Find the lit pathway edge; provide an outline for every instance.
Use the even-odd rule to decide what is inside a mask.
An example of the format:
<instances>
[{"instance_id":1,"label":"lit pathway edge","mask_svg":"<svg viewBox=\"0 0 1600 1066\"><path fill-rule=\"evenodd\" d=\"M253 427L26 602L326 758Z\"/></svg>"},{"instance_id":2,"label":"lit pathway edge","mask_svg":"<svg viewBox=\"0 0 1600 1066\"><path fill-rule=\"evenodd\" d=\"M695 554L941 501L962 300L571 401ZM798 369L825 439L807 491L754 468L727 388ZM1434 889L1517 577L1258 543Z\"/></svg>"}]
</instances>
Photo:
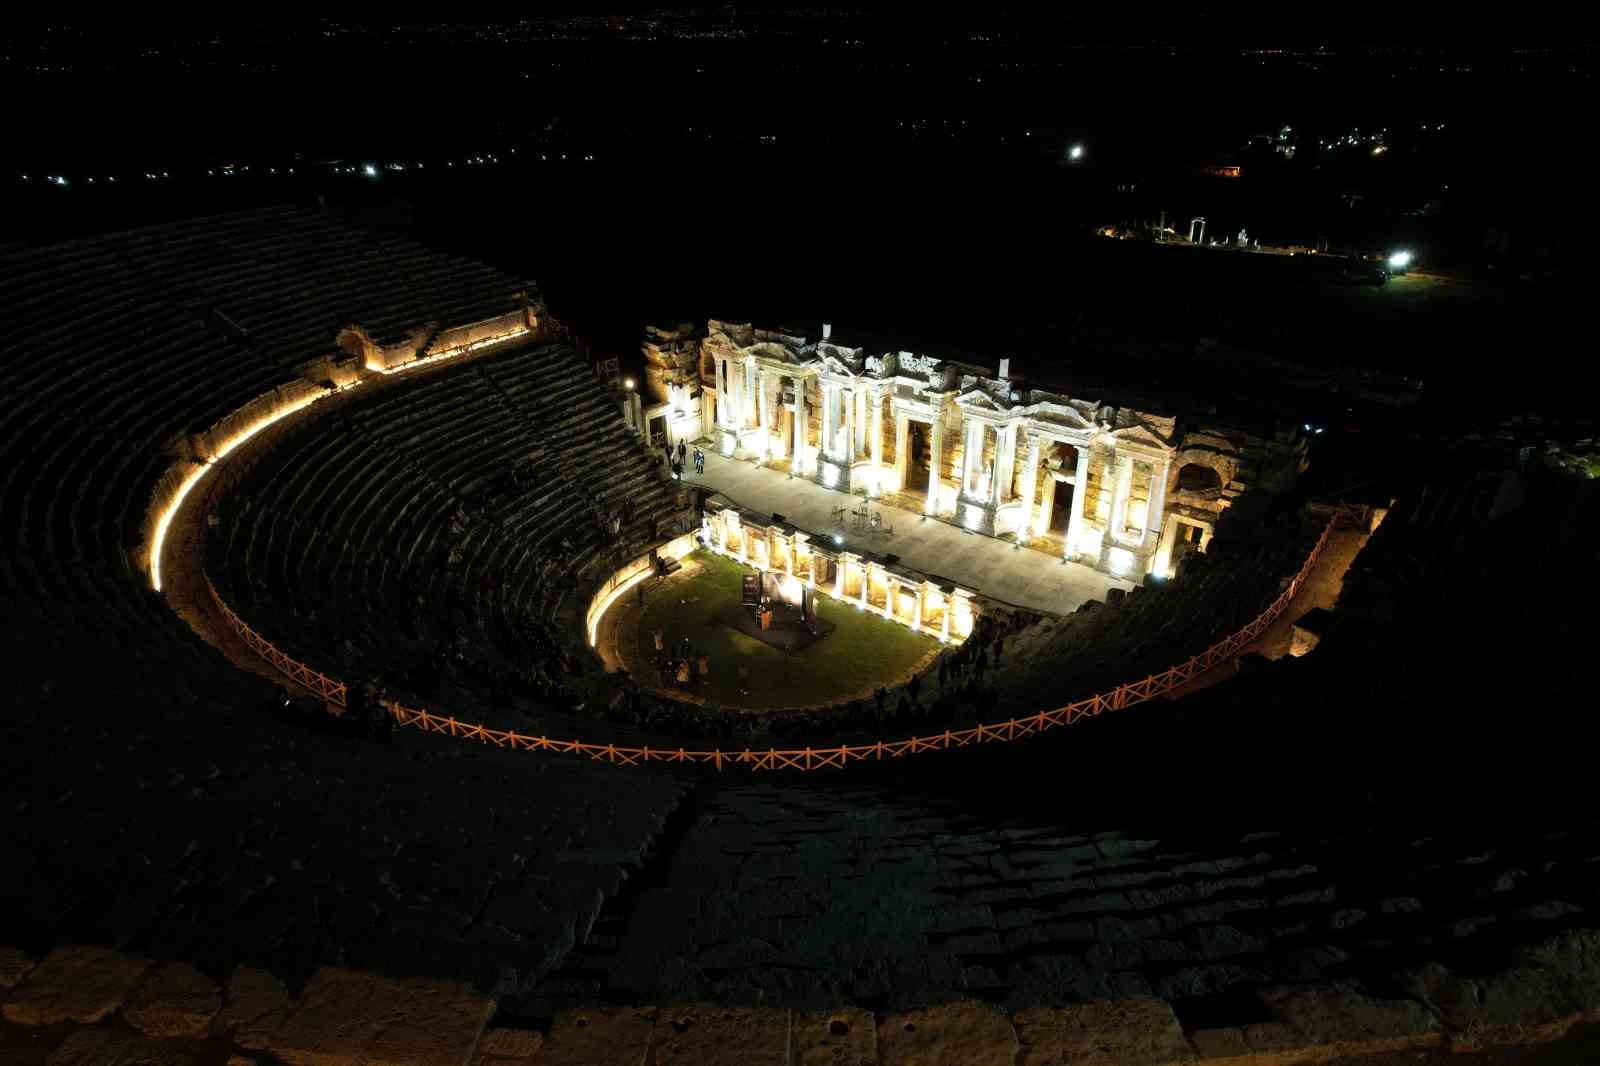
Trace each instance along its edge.
<instances>
[{"instance_id":1,"label":"lit pathway edge","mask_svg":"<svg viewBox=\"0 0 1600 1066\"><path fill-rule=\"evenodd\" d=\"M399 725L510 749L573 754L618 765L633 766L652 762L709 765L720 771L731 766L759 770L813 770L844 767L847 763L899 758L916 753L1020 739L1104 713L1142 703L1172 691L1238 654L1272 624L1294 599L1314 567L1342 513L1337 511L1324 527L1316 543L1289 584L1255 620L1201 652L1168 669L1062 706L1027 716L897 740L798 748L726 751L662 747L628 747L576 739L564 740L491 728L390 701L380 703ZM207 575L206 583L211 599L231 630L252 650L288 678L338 706L345 706L346 684L288 656L255 631L226 604Z\"/></svg>"}]
</instances>

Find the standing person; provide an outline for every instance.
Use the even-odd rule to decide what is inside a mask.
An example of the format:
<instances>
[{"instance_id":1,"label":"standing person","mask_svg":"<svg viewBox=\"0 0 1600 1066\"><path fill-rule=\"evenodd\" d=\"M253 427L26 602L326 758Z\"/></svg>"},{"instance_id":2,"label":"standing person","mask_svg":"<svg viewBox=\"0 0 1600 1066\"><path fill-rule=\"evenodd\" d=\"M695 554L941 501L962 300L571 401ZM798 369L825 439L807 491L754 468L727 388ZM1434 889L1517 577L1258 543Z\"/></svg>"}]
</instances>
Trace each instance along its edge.
<instances>
[{"instance_id":1,"label":"standing person","mask_svg":"<svg viewBox=\"0 0 1600 1066\"><path fill-rule=\"evenodd\" d=\"M686 463L687 451L685 443L681 439L677 446L676 456L680 467Z\"/></svg>"}]
</instances>

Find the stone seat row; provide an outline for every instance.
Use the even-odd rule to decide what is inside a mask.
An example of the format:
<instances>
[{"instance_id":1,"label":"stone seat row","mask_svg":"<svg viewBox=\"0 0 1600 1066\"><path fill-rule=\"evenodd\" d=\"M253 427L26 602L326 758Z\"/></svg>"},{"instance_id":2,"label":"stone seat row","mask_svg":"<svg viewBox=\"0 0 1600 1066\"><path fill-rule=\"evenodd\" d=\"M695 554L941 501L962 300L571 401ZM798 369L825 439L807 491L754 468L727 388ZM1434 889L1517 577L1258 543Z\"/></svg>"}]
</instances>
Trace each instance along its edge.
<instances>
[{"instance_id":1,"label":"stone seat row","mask_svg":"<svg viewBox=\"0 0 1600 1066\"><path fill-rule=\"evenodd\" d=\"M654 517L672 507L671 493L615 416L609 401L570 355L545 347L447 374L361 407L280 445L277 456L265 458L238 493L250 502L222 536L226 557L217 567L245 612L266 611L281 625L324 625L330 616L352 620L345 638L376 653L435 631L435 620L414 603L458 605L451 617L481 637L504 636L514 619L545 608L565 586L558 575L578 572L595 557L595 508L621 508L624 498L635 506L636 523L621 535L629 547L643 549L654 532ZM545 441L542 455L561 456L580 484L546 468L528 488L490 507L479 497L528 453L530 436ZM461 535L450 532L452 518L464 509L471 515ZM509 402L485 380L509 383L518 395ZM551 377L542 389L520 378ZM452 544L460 557L454 562L441 558Z\"/></svg>"}]
</instances>

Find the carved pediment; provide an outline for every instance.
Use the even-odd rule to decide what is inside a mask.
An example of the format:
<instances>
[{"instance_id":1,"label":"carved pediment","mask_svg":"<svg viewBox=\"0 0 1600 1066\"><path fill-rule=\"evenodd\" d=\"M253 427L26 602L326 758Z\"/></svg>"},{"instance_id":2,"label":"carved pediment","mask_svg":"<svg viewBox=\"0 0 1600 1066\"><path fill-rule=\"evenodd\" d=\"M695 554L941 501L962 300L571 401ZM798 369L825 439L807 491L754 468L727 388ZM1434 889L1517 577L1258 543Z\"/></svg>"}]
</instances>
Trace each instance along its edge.
<instances>
[{"instance_id":1,"label":"carved pediment","mask_svg":"<svg viewBox=\"0 0 1600 1066\"><path fill-rule=\"evenodd\" d=\"M1028 410L1030 416L1041 421L1075 429L1090 430L1094 429L1094 423L1090 417L1073 405L1064 401L1044 400L1031 405Z\"/></svg>"},{"instance_id":2,"label":"carved pediment","mask_svg":"<svg viewBox=\"0 0 1600 1066\"><path fill-rule=\"evenodd\" d=\"M821 355L817 362L820 370L824 373L854 378L859 376L859 371L854 367L837 356L830 353L826 353Z\"/></svg>"},{"instance_id":3,"label":"carved pediment","mask_svg":"<svg viewBox=\"0 0 1600 1066\"><path fill-rule=\"evenodd\" d=\"M1142 445L1152 448L1171 451L1173 447L1171 441L1160 435L1156 429L1143 423L1113 429L1109 434L1119 443L1126 443Z\"/></svg>"},{"instance_id":4,"label":"carved pediment","mask_svg":"<svg viewBox=\"0 0 1600 1066\"><path fill-rule=\"evenodd\" d=\"M956 396L955 401L958 406L970 410L981 410L999 413L1011 413L1011 405L1002 402L988 392L977 388L972 388Z\"/></svg>"}]
</instances>

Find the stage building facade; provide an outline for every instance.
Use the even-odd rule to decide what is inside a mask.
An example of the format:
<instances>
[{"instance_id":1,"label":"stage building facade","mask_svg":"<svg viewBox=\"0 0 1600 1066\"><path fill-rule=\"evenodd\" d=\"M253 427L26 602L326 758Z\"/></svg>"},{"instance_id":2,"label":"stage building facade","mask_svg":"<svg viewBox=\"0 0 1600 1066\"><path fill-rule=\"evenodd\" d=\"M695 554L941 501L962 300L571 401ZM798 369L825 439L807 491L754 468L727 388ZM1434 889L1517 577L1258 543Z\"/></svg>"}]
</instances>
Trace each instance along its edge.
<instances>
[{"instance_id":1,"label":"stage building facade","mask_svg":"<svg viewBox=\"0 0 1600 1066\"><path fill-rule=\"evenodd\" d=\"M835 491L877 497L986 535L1003 537L1127 579L1171 575L1184 552L1206 550L1219 515L1245 490L1285 491L1305 467L1306 441L1296 429L1266 434L1103 402L1050 382L1013 377L1008 358L990 364L836 343L827 324L815 340L794 331L710 319L704 330L688 325L648 328L644 344L645 380L631 422L653 440L668 443L709 439L722 455L767 464Z\"/></svg>"}]
</instances>

